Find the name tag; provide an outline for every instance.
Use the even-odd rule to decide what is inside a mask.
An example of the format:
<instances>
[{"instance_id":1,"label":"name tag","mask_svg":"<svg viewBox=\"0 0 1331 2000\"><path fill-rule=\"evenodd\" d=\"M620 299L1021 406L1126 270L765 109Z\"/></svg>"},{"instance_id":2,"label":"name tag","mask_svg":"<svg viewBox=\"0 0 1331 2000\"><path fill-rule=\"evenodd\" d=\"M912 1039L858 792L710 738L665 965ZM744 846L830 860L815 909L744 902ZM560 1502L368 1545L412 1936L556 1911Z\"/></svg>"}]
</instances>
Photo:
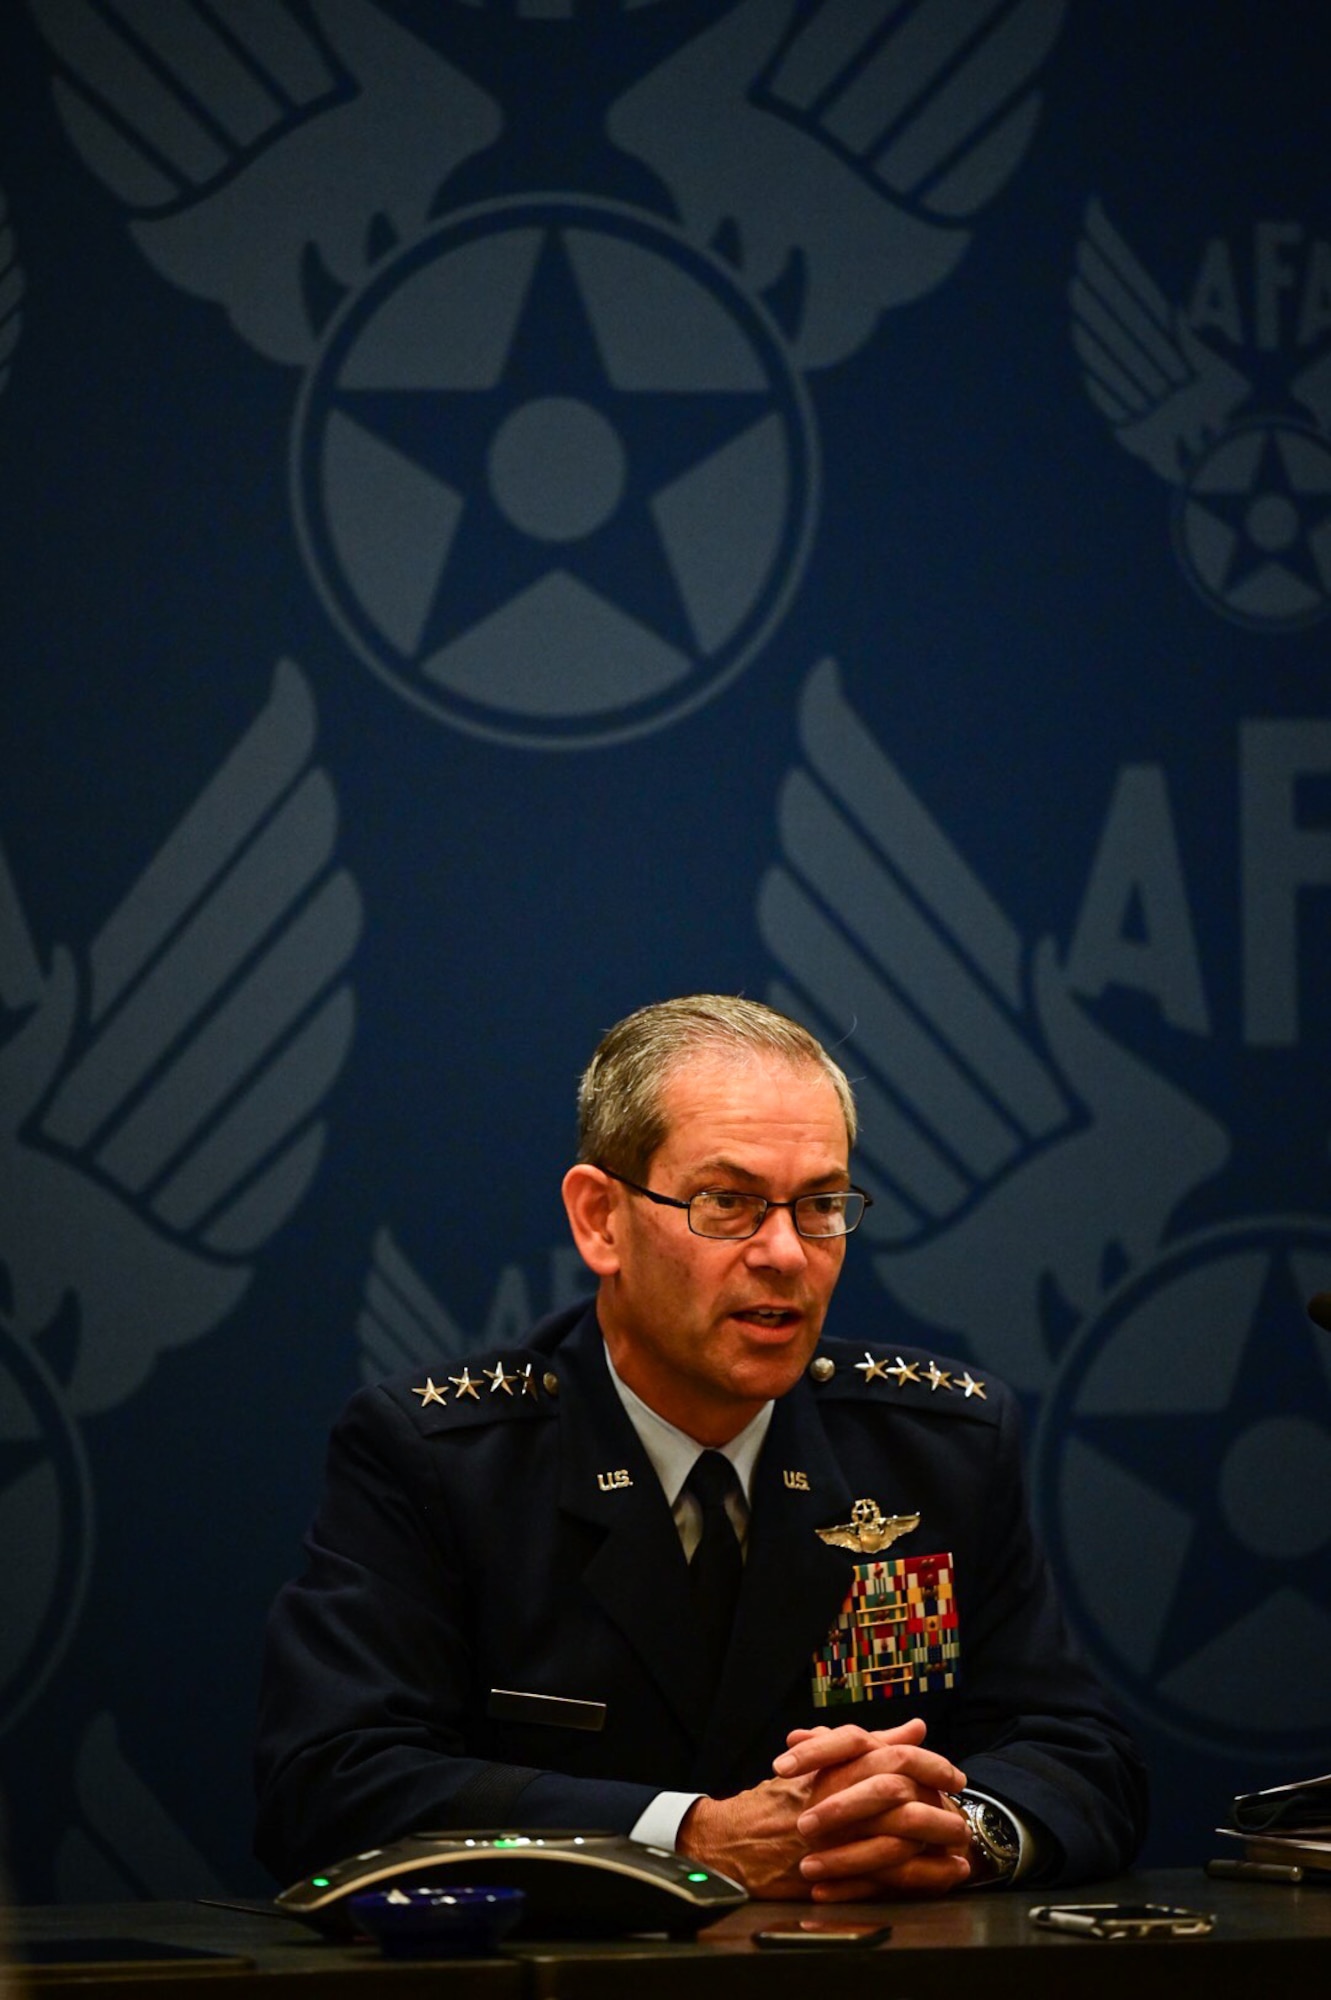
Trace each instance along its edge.
<instances>
[{"instance_id":1,"label":"name tag","mask_svg":"<svg viewBox=\"0 0 1331 2000\"><path fill-rule=\"evenodd\" d=\"M814 1657L811 1690L814 1707L824 1708L954 1688L960 1649L951 1553L937 1553L854 1565L851 1588L823 1647Z\"/></svg>"},{"instance_id":2,"label":"name tag","mask_svg":"<svg viewBox=\"0 0 1331 2000\"><path fill-rule=\"evenodd\" d=\"M503 1721L540 1724L595 1733L604 1730L607 1712L606 1703L511 1690L491 1689L486 1710L487 1718Z\"/></svg>"}]
</instances>

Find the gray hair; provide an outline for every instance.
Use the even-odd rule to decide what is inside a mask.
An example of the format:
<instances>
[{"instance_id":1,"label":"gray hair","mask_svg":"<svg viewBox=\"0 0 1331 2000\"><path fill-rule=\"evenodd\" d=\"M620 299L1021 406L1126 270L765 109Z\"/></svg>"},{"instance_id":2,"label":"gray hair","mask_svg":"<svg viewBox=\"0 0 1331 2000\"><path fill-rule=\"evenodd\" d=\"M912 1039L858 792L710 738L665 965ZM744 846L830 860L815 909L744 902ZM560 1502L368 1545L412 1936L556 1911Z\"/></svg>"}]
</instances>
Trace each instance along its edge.
<instances>
[{"instance_id":1,"label":"gray hair","mask_svg":"<svg viewBox=\"0 0 1331 2000\"><path fill-rule=\"evenodd\" d=\"M603 1166L639 1180L668 1133L660 1098L671 1074L687 1057L706 1051L775 1056L795 1066L819 1069L833 1086L843 1112L849 1145L855 1144L857 1116L851 1085L843 1070L805 1027L763 1004L737 996L702 994L676 998L642 1007L613 1026L603 1038L581 1078L578 1095L579 1161Z\"/></svg>"}]
</instances>

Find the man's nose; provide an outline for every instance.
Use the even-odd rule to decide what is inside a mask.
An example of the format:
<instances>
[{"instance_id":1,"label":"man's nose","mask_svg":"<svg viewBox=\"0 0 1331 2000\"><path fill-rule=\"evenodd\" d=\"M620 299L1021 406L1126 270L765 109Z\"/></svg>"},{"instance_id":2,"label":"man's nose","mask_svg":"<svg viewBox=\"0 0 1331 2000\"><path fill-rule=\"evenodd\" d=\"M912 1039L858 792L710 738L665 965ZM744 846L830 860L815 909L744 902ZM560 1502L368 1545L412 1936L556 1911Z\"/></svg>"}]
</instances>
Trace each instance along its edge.
<instances>
[{"instance_id":1,"label":"man's nose","mask_svg":"<svg viewBox=\"0 0 1331 2000\"><path fill-rule=\"evenodd\" d=\"M795 1228L792 1211L785 1207L769 1209L758 1231L748 1240L748 1261L755 1269L764 1267L785 1271L801 1270L808 1261L807 1246Z\"/></svg>"}]
</instances>

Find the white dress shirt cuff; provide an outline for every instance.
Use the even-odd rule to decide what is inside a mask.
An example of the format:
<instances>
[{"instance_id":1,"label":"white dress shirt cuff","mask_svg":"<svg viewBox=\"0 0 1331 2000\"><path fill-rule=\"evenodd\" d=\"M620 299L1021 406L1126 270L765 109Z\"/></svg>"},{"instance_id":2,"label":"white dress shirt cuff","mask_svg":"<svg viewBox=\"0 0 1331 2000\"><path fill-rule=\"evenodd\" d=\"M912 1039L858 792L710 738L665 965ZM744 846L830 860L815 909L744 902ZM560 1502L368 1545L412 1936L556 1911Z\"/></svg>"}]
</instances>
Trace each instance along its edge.
<instances>
[{"instance_id":1,"label":"white dress shirt cuff","mask_svg":"<svg viewBox=\"0 0 1331 2000\"><path fill-rule=\"evenodd\" d=\"M662 1791L652 1800L630 1831L630 1839L674 1853L680 1825L691 1805L704 1794Z\"/></svg>"}]
</instances>

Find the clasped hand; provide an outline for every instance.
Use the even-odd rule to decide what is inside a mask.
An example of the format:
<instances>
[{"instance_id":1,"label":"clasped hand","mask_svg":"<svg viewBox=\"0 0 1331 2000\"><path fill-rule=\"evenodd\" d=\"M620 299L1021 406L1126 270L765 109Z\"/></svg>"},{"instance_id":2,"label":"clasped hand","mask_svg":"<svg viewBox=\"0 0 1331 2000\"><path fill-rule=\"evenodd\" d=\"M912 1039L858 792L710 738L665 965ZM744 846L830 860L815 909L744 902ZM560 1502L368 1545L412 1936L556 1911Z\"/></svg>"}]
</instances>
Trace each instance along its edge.
<instances>
[{"instance_id":1,"label":"clasped hand","mask_svg":"<svg viewBox=\"0 0 1331 2000\"><path fill-rule=\"evenodd\" d=\"M969 1878L970 1828L946 1794L963 1789L966 1776L946 1758L923 1747L926 1724L914 1718L894 1728L871 1732L854 1725L793 1731L773 1765L775 1777L728 1799L698 1799L683 1819L678 1842L679 1850L740 1881L753 1896L766 1899L869 1900L887 1893L914 1895L943 1894Z\"/></svg>"}]
</instances>

